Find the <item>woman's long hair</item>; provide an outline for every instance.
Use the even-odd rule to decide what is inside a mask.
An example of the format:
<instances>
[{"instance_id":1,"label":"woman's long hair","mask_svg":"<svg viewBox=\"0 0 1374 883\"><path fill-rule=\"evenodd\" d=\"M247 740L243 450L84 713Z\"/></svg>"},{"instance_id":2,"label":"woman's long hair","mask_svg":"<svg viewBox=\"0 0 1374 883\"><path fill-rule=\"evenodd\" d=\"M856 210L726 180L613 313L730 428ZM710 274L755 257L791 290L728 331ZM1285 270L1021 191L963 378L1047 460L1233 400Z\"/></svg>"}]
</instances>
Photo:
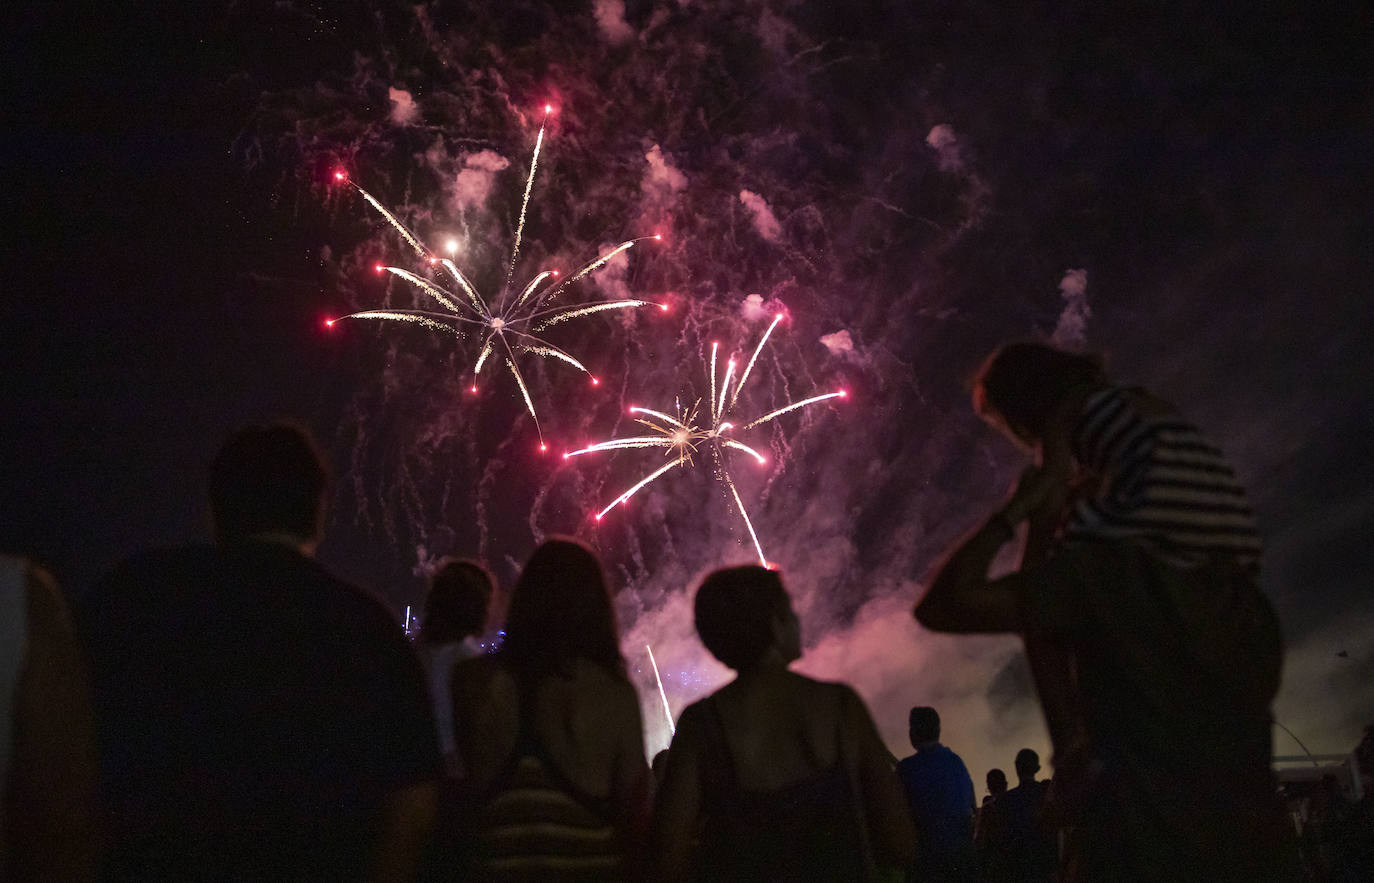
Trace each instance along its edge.
<instances>
[{"instance_id":1,"label":"woman's long hair","mask_svg":"<svg viewBox=\"0 0 1374 883\"><path fill-rule=\"evenodd\" d=\"M521 680L533 680L565 669L579 657L624 677L625 665L618 643L618 627L601 566L593 553L579 542L566 539L550 539L534 552L513 589L506 622L503 656Z\"/></svg>"}]
</instances>

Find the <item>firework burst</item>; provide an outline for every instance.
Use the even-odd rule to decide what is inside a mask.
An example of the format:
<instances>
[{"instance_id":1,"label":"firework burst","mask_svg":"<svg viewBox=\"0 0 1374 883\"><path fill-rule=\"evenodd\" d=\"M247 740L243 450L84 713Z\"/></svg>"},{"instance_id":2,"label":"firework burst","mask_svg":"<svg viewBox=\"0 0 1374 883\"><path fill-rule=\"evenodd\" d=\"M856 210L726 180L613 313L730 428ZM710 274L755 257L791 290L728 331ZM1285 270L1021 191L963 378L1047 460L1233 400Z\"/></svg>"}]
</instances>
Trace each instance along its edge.
<instances>
[{"instance_id":1,"label":"firework burst","mask_svg":"<svg viewBox=\"0 0 1374 883\"><path fill-rule=\"evenodd\" d=\"M391 274L428 296L441 310L366 310L326 320L329 327L344 319L372 319L408 322L463 338L470 336L480 341L473 369L471 392L477 392L477 379L493 356L509 368L539 435L541 451L547 449L529 387L519 367L518 355L523 354L561 361L585 373L594 385L600 382L580 360L540 335L554 325L603 312L651 305L650 301L619 298L573 304L553 305L553 301L569 287L641 242L662 239L661 233L622 242L564 279L557 268L539 272L514 294L513 279L520 254L527 211L551 106L546 105L531 161L504 286L493 300L484 299L454 261L433 251L367 191L339 170L334 178L353 187L373 209L377 211L419 257L423 270L419 273L400 267L376 264L375 272ZM456 251L456 243L449 242L448 251ZM665 304L654 304L667 311Z\"/></svg>"},{"instance_id":2,"label":"firework burst","mask_svg":"<svg viewBox=\"0 0 1374 883\"><path fill-rule=\"evenodd\" d=\"M687 407L675 399L673 413L636 406L628 408L636 422L652 430L653 434L611 439L564 453L564 459L596 452L636 448L659 448L664 450L666 462L626 490L594 516L597 520L673 469L684 466L695 466L697 457L709 458L715 476L728 490L749 534L761 564L768 567L768 562L728 467L727 451L737 451L750 455L758 466L767 463L766 457L754 448L737 439L733 434L765 424L780 416L829 399L847 397L844 390L818 395L788 404L753 419L734 418L735 406L763 348L783 316L778 313L760 339L737 381L734 377L737 363L733 356L729 358L721 381L717 389L719 343L712 342L709 366L710 396L704 407L701 398ZM740 420L738 424L725 417Z\"/></svg>"}]
</instances>

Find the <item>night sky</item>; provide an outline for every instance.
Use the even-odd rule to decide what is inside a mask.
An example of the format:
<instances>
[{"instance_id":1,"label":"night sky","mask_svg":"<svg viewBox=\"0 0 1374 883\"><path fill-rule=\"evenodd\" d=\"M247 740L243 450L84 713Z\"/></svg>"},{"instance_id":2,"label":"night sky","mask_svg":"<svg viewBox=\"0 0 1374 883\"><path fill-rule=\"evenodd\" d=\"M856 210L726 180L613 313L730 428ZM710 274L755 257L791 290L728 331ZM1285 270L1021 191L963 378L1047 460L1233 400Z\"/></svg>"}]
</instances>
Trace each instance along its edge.
<instances>
[{"instance_id":1,"label":"night sky","mask_svg":"<svg viewBox=\"0 0 1374 883\"><path fill-rule=\"evenodd\" d=\"M561 451L635 430L625 408L705 397L709 344L746 355L776 312L785 314L741 402L756 413L842 385L850 394L752 432L768 466L730 464L768 557L781 566L805 626L807 672L856 684L895 752L904 753L906 708L932 703L975 776L1046 740L1015 640L929 635L908 614L938 557L1001 498L1025 462L972 415L968 376L998 342L1035 335L1107 354L1112 374L1171 399L1227 450L1250 489L1267 544L1263 581L1285 624L1290 656L1276 717L1318 752L1346 752L1374 716L1374 444L1371 261L1374 139L1373 12L1353 2L1256 13L1238 4L700 2L613 0L568 4L515 2L136 4L139 8L6 10L5 261L0 379L0 543L49 565L79 605L102 571L137 548L205 539L204 466L223 437L244 422L289 417L310 426L330 456L337 481L322 560L402 608L422 599L424 568L446 553L481 557L507 586L535 544L550 533L574 534L600 550L615 585L628 658L645 702L648 751L668 740L642 646L653 643L674 713L724 677L692 637L687 587L707 569L753 557L739 518L708 466L663 479L597 524L590 516L662 460L653 450L562 460ZM474 344L399 323L322 323L352 310L419 306L414 290L370 271L377 260L413 267L403 243L331 172L341 167L433 244L457 237L460 263L487 293L501 288L543 103L553 103L515 279L584 261L628 237L666 234L589 277L569 298L643 297L673 306L563 325L549 334L603 378L598 388L569 366L528 361L530 386L551 451L544 454L508 371L486 369L478 395L467 394Z\"/></svg>"}]
</instances>

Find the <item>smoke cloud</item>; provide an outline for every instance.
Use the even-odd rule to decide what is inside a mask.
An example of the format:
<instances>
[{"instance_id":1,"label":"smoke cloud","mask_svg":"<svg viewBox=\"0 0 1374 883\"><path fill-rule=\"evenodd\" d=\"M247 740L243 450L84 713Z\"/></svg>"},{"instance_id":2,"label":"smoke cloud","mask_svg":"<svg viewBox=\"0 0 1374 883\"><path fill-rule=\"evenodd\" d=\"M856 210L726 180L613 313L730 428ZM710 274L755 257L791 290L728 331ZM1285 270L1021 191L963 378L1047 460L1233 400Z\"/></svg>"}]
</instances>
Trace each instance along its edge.
<instances>
[{"instance_id":1,"label":"smoke cloud","mask_svg":"<svg viewBox=\"0 0 1374 883\"><path fill-rule=\"evenodd\" d=\"M945 124L940 124L933 127L927 135L925 141L937 154L939 167L942 171L951 172L963 172L965 165L959 140L952 126Z\"/></svg>"},{"instance_id":2,"label":"smoke cloud","mask_svg":"<svg viewBox=\"0 0 1374 883\"><path fill-rule=\"evenodd\" d=\"M821 344L827 348L831 354L839 356L852 353L854 349L851 337L847 330L842 330L831 334L824 335L819 338Z\"/></svg>"},{"instance_id":3,"label":"smoke cloud","mask_svg":"<svg viewBox=\"0 0 1374 883\"><path fill-rule=\"evenodd\" d=\"M479 208L484 205L492 189L496 174L510 166L510 161L491 150L483 150L463 157L463 168L458 172L454 184L453 197L457 207L465 209Z\"/></svg>"},{"instance_id":4,"label":"smoke cloud","mask_svg":"<svg viewBox=\"0 0 1374 883\"><path fill-rule=\"evenodd\" d=\"M391 107L390 118L393 123L399 126L407 126L415 122L419 116L419 108L410 92L392 87L388 91Z\"/></svg>"},{"instance_id":5,"label":"smoke cloud","mask_svg":"<svg viewBox=\"0 0 1374 883\"><path fill-rule=\"evenodd\" d=\"M781 237L781 226L769 205L761 196L749 190L740 190L739 200L748 209L755 229L766 241L777 243Z\"/></svg>"},{"instance_id":6,"label":"smoke cloud","mask_svg":"<svg viewBox=\"0 0 1374 883\"><path fill-rule=\"evenodd\" d=\"M767 317L769 313L765 305L764 298L760 295L755 293L747 296L744 300L741 307L741 313L746 321L754 322Z\"/></svg>"},{"instance_id":7,"label":"smoke cloud","mask_svg":"<svg viewBox=\"0 0 1374 883\"><path fill-rule=\"evenodd\" d=\"M1052 336L1053 342L1061 346L1072 349L1080 349L1086 345L1087 323L1092 313L1087 299L1087 271L1083 269L1074 269L1066 272L1059 285L1059 290L1064 302L1064 307L1059 317Z\"/></svg>"},{"instance_id":8,"label":"smoke cloud","mask_svg":"<svg viewBox=\"0 0 1374 883\"><path fill-rule=\"evenodd\" d=\"M607 42L616 45L621 44L633 39L635 32L625 20L625 0L594 0L593 11L599 31Z\"/></svg>"}]
</instances>

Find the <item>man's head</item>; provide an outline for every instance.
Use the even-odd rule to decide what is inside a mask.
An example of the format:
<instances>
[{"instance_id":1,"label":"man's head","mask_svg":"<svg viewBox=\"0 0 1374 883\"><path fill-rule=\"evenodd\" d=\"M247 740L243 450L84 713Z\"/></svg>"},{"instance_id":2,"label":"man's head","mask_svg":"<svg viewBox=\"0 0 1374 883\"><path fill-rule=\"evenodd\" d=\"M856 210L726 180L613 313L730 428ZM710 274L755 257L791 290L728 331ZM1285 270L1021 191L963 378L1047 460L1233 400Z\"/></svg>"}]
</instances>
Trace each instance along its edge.
<instances>
[{"instance_id":1,"label":"man's head","mask_svg":"<svg viewBox=\"0 0 1374 883\"><path fill-rule=\"evenodd\" d=\"M911 708L909 715L909 737L913 748L918 749L930 745L939 741L941 728L939 715L934 708L920 706Z\"/></svg>"},{"instance_id":2,"label":"man's head","mask_svg":"<svg viewBox=\"0 0 1374 883\"><path fill-rule=\"evenodd\" d=\"M987 789L989 793L994 796L999 796L1008 790L1008 781L1004 772L1000 769L994 768L987 773L986 780Z\"/></svg>"},{"instance_id":3,"label":"man's head","mask_svg":"<svg viewBox=\"0 0 1374 883\"><path fill-rule=\"evenodd\" d=\"M223 545L254 537L275 537L293 541L309 551L318 541L322 529L324 502L328 479L324 464L310 436L303 429L286 423L261 426L250 426L234 434L215 456L210 468L210 500L216 540Z\"/></svg>"},{"instance_id":4,"label":"man's head","mask_svg":"<svg viewBox=\"0 0 1374 883\"><path fill-rule=\"evenodd\" d=\"M1014 763L1018 779L1022 781L1034 781L1035 774L1040 770L1040 764L1037 752L1029 748L1023 748L1017 753Z\"/></svg>"},{"instance_id":5,"label":"man's head","mask_svg":"<svg viewBox=\"0 0 1374 883\"><path fill-rule=\"evenodd\" d=\"M1023 342L1009 344L994 352L985 362L975 379L973 393L975 409L985 418L1024 444L1032 447L1038 444L1055 409L1076 390L1102 383L1105 379L1100 357L1066 352L1039 343Z\"/></svg>"}]
</instances>

